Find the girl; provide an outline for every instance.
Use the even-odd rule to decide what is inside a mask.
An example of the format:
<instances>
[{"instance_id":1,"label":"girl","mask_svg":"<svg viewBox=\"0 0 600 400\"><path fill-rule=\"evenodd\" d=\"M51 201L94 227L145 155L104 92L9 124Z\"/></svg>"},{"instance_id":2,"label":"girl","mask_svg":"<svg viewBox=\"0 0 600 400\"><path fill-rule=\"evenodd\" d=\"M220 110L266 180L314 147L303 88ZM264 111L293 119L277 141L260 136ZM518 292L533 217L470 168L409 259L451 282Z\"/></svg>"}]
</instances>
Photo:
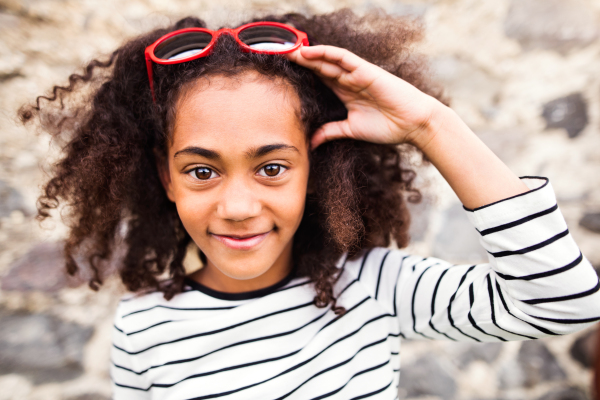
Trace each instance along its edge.
<instances>
[{"instance_id":1,"label":"girl","mask_svg":"<svg viewBox=\"0 0 600 400\"><path fill-rule=\"evenodd\" d=\"M600 319L599 283L594 271L572 240L546 177L517 178L442 101L437 88L428 81L424 65L408 51L420 32L410 21L379 14L359 18L346 9L331 14L311 17L293 13L254 20L235 29L207 30L203 21L191 17L127 42L105 62L91 61L83 75L72 75L68 87L55 87L49 105L24 108L20 115L25 121L37 116L48 131L68 142L40 201L39 214L43 219L62 202L70 207L71 230L65 249L69 274L79 271L73 255L85 255L92 270L91 288L100 286L117 247L125 242L119 273L127 289L138 294L123 299L116 313L111 368L115 399L339 399L396 399L399 379L399 337L481 341L523 340L572 333ZM457 194L489 255L488 264L458 265L388 249L392 240L401 248L408 244L406 199L418 201L413 172L403 166L407 155L397 145L412 144L438 169ZM192 240L198 246L204 267L187 276L182 261Z\"/></svg>"}]
</instances>

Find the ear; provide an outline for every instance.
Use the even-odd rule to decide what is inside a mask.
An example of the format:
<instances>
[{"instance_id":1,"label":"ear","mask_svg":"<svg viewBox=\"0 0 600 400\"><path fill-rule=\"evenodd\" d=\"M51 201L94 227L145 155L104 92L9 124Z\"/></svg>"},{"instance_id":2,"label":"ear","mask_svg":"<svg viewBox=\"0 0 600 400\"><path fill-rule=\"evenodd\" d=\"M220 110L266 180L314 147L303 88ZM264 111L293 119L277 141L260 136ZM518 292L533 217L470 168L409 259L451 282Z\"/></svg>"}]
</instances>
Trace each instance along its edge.
<instances>
[{"instance_id":1,"label":"ear","mask_svg":"<svg viewBox=\"0 0 600 400\"><path fill-rule=\"evenodd\" d=\"M173 192L172 182L171 180L169 167L168 160L156 151L154 152L155 156L156 164L160 181L170 201L175 202L175 198Z\"/></svg>"}]
</instances>

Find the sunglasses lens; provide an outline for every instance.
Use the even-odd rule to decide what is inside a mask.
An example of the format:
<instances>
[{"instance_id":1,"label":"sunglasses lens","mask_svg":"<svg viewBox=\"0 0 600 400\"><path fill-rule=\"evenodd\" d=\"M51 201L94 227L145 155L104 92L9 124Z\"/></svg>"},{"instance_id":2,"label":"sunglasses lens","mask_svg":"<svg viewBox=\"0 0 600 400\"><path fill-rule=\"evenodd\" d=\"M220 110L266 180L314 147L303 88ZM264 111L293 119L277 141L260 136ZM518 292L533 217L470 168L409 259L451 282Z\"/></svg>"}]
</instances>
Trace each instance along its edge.
<instances>
[{"instance_id":1,"label":"sunglasses lens","mask_svg":"<svg viewBox=\"0 0 600 400\"><path fill-rule=\"evenodd\" d=\"M268 26L256 26L245 29L239 32L239 37L242 42L250 47L258 50L275 51L284 51L294 46L299 38L291 31L274 26Z\"/></svg>"},{"instance_id":2,"label":"sunglasses lens","mask_svg":"<svg viewBox=\"0 0 600 400\"><path fill-rule=\"evenodd\" d=\"M154 51L154 54L157 58L165 60L176 60L193 56L203 50L210 42L213 36L209 33L201 32L188 32L173 36L157 45Z\"/></svg>"}]
</instances>

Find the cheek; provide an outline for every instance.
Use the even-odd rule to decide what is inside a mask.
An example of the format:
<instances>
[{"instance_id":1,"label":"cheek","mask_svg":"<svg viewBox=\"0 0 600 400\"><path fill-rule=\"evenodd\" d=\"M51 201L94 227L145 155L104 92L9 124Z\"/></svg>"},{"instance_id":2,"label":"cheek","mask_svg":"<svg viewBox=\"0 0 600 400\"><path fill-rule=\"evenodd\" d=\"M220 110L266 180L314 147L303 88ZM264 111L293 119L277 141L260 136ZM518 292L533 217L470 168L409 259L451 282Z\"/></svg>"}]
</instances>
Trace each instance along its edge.
<instances>
[{"instance_id":1,"label":"cheek","mask_svg":"<svg viewBox=\"0 0 600 400\"><path fill-rule=\"evenodd\" d=\"M206 231L206 226L209 219L211 207L211 202L209 196L203 196L202 201L198 201L197 196L182 196L177 199L176 204L177 211L184 227L193 238L197 233Z\"/></svg>"},{"instance_id":2,"label":"cheek","mask_svg":"<svg viewBox=\"0 0 600 400\"><path fill-rule=\"evenodd\" d=\"M292 235L299 225L303 216L306 198L307 184L307 180L305 176L303 179L299 179L293 186L291 186L277 195L273 196L274 200L273 202L277 215L286 222L286 227L293 230Z\"/></svg>"}]
</instances>

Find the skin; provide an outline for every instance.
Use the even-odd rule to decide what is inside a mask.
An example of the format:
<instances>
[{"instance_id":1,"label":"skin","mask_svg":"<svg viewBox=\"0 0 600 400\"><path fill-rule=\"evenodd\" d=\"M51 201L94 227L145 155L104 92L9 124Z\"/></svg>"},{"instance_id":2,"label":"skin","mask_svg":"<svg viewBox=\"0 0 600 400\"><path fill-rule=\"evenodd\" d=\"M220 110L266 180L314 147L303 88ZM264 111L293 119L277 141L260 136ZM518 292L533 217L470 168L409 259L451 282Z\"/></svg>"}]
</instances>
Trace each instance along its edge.
<instances>
[{"instance_id":1,"label":"skin","mask_svg":"<svg viewBox=\"0 0 600 400\"><path fill-rule=\"evenodd\" d=\"M205 81L197 82L178 102L172 142L168 152L168 164L161 167L161 179L170 200L174 202L184 226L194 241L207 257L207 264L190 277L213 290L235 293L256 290L275 284L290 273L292 265L292 238L302 219L309 172L309 145L298 117L301 102L294 91L280 82L276 85L253 72L231 79L218 76L210 77L210 85ZM235 238L251 236L259 233L267 233L261 242L248 249L231 248L245 244Z\"/></svg>"},{"instance_id":2,"label":"skin","mask_svg":"<svg viewBox=\"0 0 600 400\"><path fill-rule=\"evenodd\" d=\"M178 105L173 141L168 153L168 162L161 169L161 178L170 199L175 202L185 227L208 259L207 265L191 277L207 287L226 292L241 292L268 287L284 278L291 269L292 257L291 247L293 236L301 220L308 179L308 146L298 120L299 100L297 95L265 80L243 80L236 86L226 78L216 78L224 86L193 87ZM391 144L409 143L420 149L440 172L466 207L472 209L528 191L527 187L468 127L453 110L399 78L344 49L332 46L321 45L300 48L284 57L314 71L345 105L348 111L348 119L324 124L311 139L310 148L314 149L324 142L344 138ZM272 229L265 240L250 250L233 250L214 238L214 233L228 235L262 232ZM256 175L259 169L269 163L277 163L289 167L286 177L274 183ZM219 177L204 183L195 182L188 173L193 166L207 166L218 172ZM293 146L298 151L282 150L271 152L261 158L248 158L246 154L260 146L278 143ZM180 155L182 150L193 146L212 149L221 155L218 160L192 154Z\"/></svg>"}]
</instances>

